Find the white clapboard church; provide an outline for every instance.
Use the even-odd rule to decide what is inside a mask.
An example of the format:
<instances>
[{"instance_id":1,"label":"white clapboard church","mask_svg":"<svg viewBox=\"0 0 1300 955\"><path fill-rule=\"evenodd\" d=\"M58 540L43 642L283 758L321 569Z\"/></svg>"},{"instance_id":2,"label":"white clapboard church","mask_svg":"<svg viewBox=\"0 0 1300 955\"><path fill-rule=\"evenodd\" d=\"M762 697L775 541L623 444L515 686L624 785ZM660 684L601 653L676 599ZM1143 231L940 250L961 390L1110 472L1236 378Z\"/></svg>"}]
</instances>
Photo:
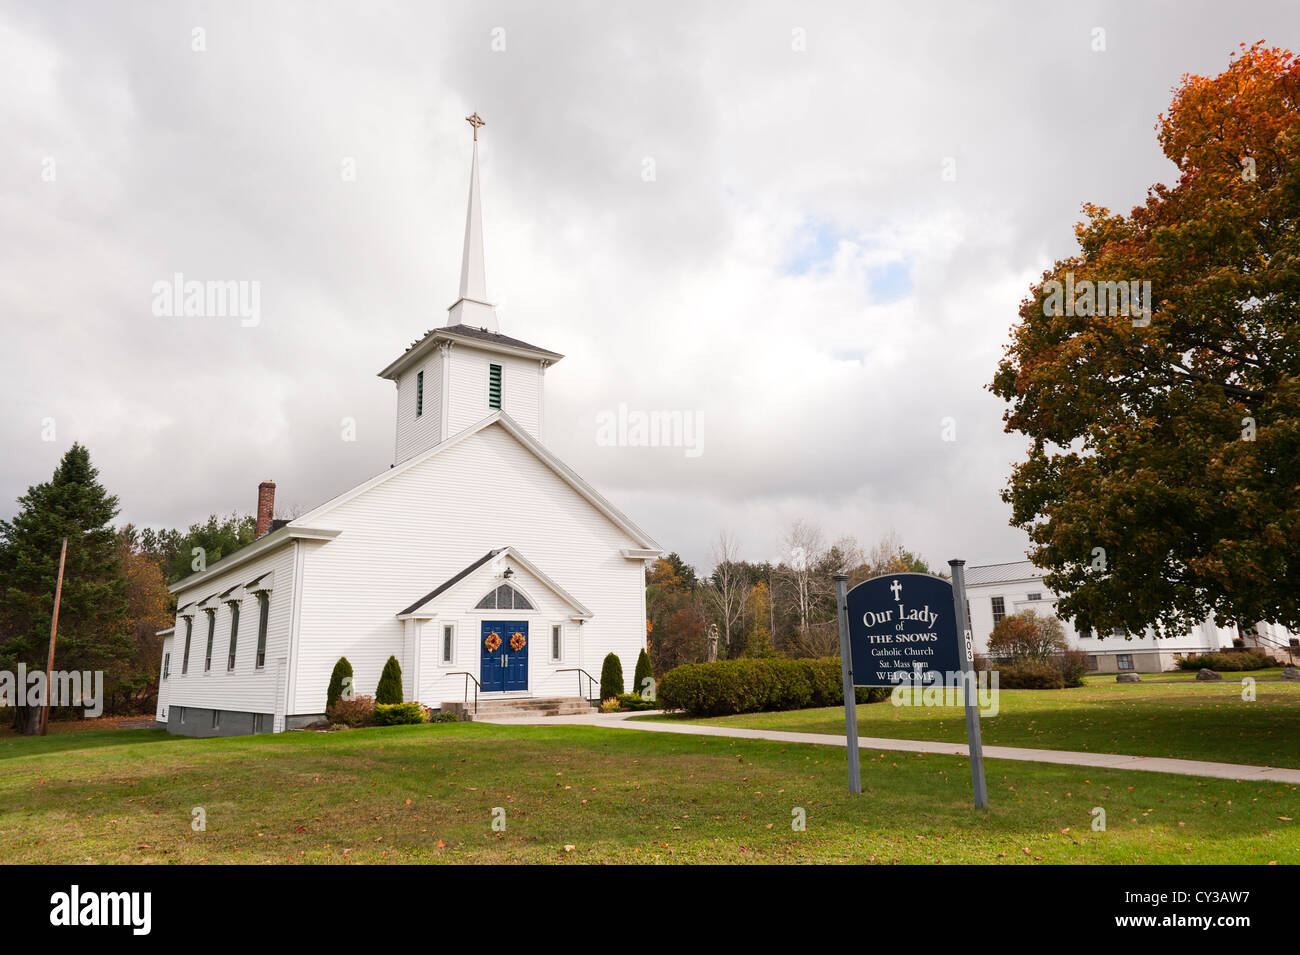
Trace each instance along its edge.
<instances>
[{"instance_id":1,"label":"white clapboard church","mask_svg":"<svg viewBox=\"0 0 1300 955\"><path fill-rule=\"evenodd\" d=\"M612 650L629 678L646 639L644 561L662 554L657 543L553 454L543 442L544 384L560 354L502 334L486 291L475 113L475 137L459 294L444 326L429 331L378 374L397 385L394 463L373 478L291 521L272 521L274 483L260 486L256 540L170 587L178 602L174 628L164 631L157 716L174 733L201 736L280 731L312 723L324 715L329 675L340 656L353 664L355 693L372 695L390 655L401 663L404 698L435 707L494 700L571 700L596 696L602 659Z\"/></svg>"}]
</instances>

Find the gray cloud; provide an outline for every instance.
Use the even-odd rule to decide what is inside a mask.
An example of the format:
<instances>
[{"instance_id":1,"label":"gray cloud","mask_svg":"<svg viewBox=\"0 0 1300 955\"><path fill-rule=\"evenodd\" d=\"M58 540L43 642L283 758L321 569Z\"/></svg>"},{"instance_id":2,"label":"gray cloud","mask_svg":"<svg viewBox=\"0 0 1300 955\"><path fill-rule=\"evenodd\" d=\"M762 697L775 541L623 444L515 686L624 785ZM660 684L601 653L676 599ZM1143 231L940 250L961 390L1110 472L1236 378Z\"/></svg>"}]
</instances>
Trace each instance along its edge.
<instances>
[{"instance_id":1,"label":"gray cloud","mask_svg":"<svg viewBox=\"0 0 1300 955\"><path fill-rule=\"evenodd\" d=\"M1295 19L1284 3L1079 4L1067 10L910 4L611 5L206 3L0 4L0 313L3 317L0 508L49 473L72 439L84 441L131 522L183 526L214 511L251 510L258 480L277 479L281 504L308 507L385 468L392 457L393 386L373 375L424 330L443 323L457 282L469 147L463 116L475 109L489 120L481 142L488 280L505 332L567 354L548 376L548 443L663 543L702 565L716 529L731 527L752 557L777 557L783 528L797 516L868 543L892 528L934 563L958 553L975 562L1017 558L1025 545L997 494L1023 443L1001 433L1001 405L984 391L1028 283L1073 245L1071 227L1084 200L1126 210L1174 169L1158 151L1152 127L1183 72L1218 73L1238 41L1287 41ZM199 279L259 280L263 321L154 317L150 288L177 272ZM596 414L619 406L700 413L705 452L597 446ZM943 157L956 158L957 182L940 180ZM1106 29L1107 52L1089 49L1093 27ZM340 440L342 418L357 420L357 441ZM943 418L956 420L957 441L939 439ZM40 440L45 417L56 419L57 441ZM191 50L193 28L206 29L206 52ZM791 50L793 29L805 30L807 51ZM493 29L505 29L505 51L491 50ZM40 176L52 156L55 182Z\"/></svg>"}]
</instances>

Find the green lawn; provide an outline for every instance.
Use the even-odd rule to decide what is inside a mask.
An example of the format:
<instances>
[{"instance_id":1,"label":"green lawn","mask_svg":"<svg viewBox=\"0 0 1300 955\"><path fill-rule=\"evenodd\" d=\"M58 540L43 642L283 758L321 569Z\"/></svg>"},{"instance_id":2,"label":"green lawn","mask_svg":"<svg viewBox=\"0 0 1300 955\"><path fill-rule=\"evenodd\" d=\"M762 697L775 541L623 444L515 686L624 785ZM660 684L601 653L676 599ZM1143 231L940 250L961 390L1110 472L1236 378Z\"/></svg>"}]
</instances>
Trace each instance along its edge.
<instances>
[{"instance_id":1,"label":"green lawn","mask_svg":"<svg viewBox=\"0 0 1300 955\"><path fill-rule=\"evenodd\" d=\"M499 727L480 724L443 724L342 732L200 740L169 737L162 731L108 731L0 741L0 863L25 862L568 862L811 862L1300 863L1300 787L989 760L990 810L972 809L967 761L958 757L863 752L863 796L845 792L845 756L839 748L582 727ZM1091 831L1092 810L1099 805L1107 812L1107 832ZM206 808L207 831L191 829L192 808ZM505 809L506 831L491 829L493 807ZM794 809L806 811L807 831L791 830Z\"/></svg>"},{"instance_id":2,"label":"green lawn","mask_svg":"<svg viewBox=\"0 0 1300 955\"><path fill-rule=\"evenodd\" d=\"M981 718L982 739L986 744L1180 758L1300 768L1300 684L1257 684L1255 702L1242 701L1242 683L1225 680L1222 684L1169 683L1156 685L1103 683L1065 690L1001 690L998 716ZM859 735L887 738L966 742L963 707L896 706L887 701L858 707ZM783 712L746 714L691 722L844 735L844 717L842 707ZM662 716L649 719L678 719L682 716Z\"/></svg>"}]
</instances>

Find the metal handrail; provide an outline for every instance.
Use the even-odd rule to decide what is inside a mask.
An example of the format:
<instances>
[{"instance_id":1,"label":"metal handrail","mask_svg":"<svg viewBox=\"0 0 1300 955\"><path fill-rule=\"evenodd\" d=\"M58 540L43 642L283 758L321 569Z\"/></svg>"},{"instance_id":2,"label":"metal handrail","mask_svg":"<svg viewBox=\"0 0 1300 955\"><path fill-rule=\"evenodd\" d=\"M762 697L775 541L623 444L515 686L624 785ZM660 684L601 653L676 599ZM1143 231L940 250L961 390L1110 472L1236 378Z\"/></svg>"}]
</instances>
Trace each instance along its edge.
<instances>
[{"instance_id":1,"label":"metal handrail","mask_svg":"<svg viewBox=\"0 0 1300 955\"><path fill-rule=\"evenodd\" d=\"M586 676L589 681L589 693L593 685L598 685L599 681L581 667L567 668L557 669L555 672L559 673L564 672L577 672L579 675L577 679L578 683L578 696L582 698L581 683L582 676ZM590 695L586 698L589 700L593 698Z\"/></svg>"},{"instance_id":2,"label":"metal handrail","mask_svg":"<svg viewBox=\"0 0 1300 955\"><path fill-rule=\"evenodd\" d=\"M443 675L445 676L462 675L466 677L465 684L465 696L464 701L468 703L468 684L469 680L473 680L475 684L474 705L474 713L477 714L478 704L478 695L481 685L478 679L471 673L467 671L454 671Z\"/></svg>"}]
</instances>

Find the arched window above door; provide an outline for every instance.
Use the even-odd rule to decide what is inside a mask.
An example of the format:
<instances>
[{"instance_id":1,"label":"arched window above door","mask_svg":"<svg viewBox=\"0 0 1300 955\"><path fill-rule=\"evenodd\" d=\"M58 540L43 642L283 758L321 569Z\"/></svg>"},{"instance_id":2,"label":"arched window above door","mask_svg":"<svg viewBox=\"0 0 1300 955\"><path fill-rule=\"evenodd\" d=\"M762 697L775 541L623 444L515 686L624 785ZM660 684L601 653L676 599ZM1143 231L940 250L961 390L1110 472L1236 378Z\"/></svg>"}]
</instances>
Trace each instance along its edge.
<instances>
[{"instance_id":1,"label":"arched window above door","mask_svg":"<svg viewBox=\"0 0 1300 955\"><path fill-rule=\"evenodd\" d=\"M507 584L501 584L489 592L475 605L475 609L500 609L533 610L534 608L524 595Z\"/></svg>"}]
</instances>

